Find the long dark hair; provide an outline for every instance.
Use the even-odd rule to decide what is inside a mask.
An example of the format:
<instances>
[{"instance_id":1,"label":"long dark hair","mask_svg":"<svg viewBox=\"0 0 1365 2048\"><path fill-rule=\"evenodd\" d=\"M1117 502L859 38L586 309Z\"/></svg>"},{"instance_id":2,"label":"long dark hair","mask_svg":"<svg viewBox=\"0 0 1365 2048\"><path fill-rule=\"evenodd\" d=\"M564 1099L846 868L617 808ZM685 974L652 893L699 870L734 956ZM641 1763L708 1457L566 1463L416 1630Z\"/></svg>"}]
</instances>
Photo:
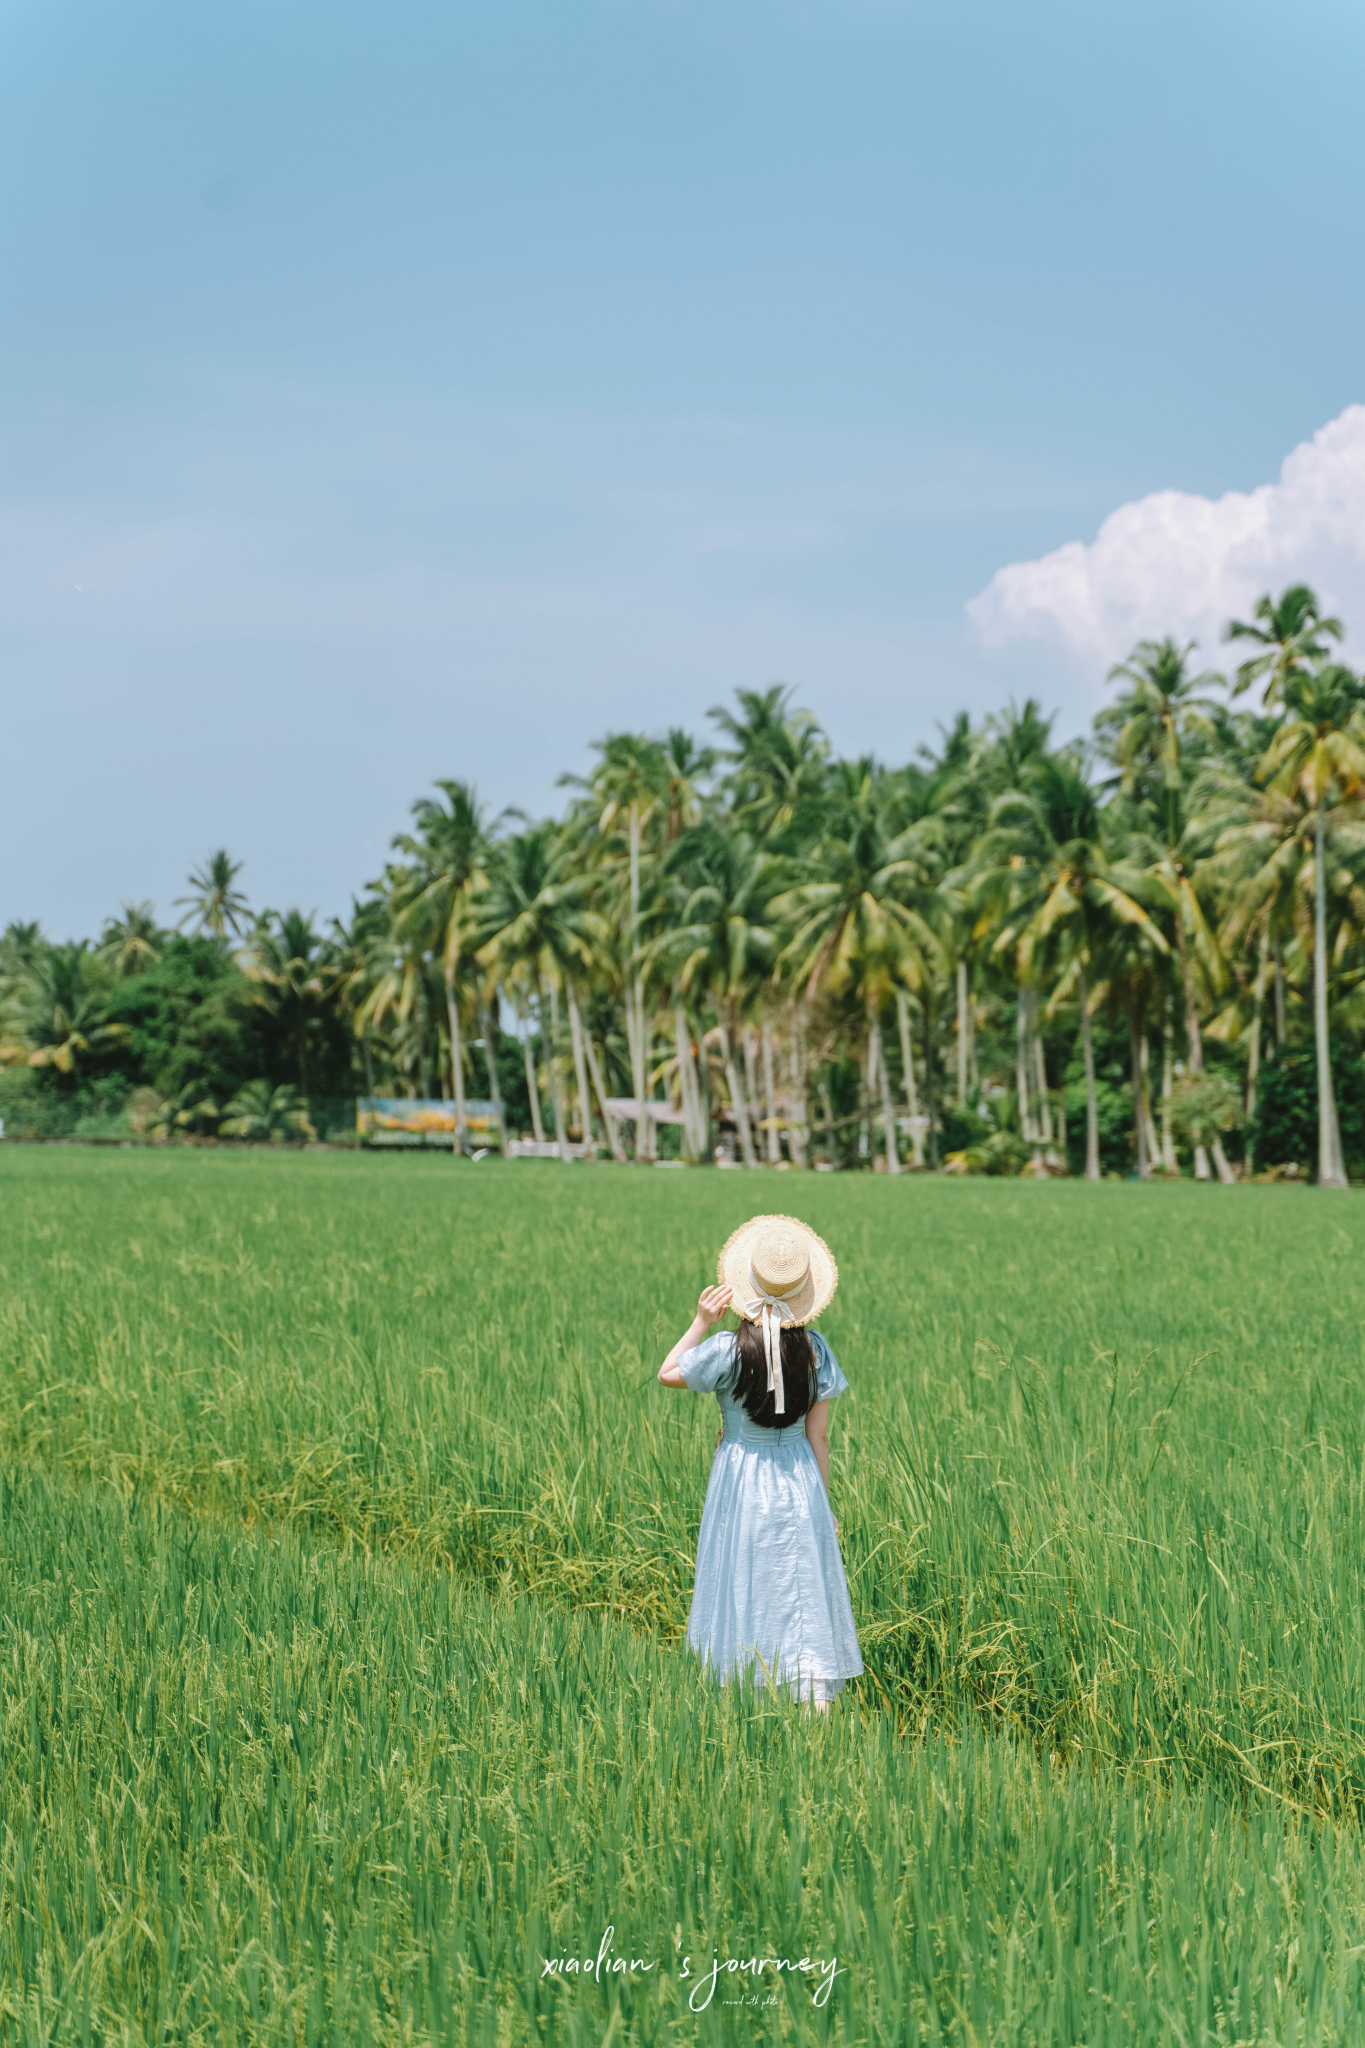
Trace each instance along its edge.
<instances>
[{"instance_id":1,"label":"long dark hair","mask_svg":"<svg viewBox=\"0 0 1365 2048\"><path fill-rule=\"evenodd\" d=\"M780 1342L785 1403L782 1415L775 1414L773 1393L768 1390L766 1356L762 1326L746 1319L740 1322L737 1338L738 1374L732 1395L756 1424L768 1428L780 1428L798 1423L814 1403L817 1384L817 1368L814 1346L805 1327L786 1326L781 1329Z\"/></svg>"}]
</instances>

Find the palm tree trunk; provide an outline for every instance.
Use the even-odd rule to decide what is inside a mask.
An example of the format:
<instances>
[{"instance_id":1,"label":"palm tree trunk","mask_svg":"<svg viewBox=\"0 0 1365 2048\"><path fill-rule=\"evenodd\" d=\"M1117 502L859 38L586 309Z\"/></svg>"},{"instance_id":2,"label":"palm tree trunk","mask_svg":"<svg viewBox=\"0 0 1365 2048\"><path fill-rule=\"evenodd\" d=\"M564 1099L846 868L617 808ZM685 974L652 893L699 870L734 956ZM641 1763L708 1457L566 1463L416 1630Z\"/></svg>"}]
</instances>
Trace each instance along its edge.
<instances>
[{"instance_id":1,"label":"palm tree trunk","mask_svg":"<svg viewBox=\"0 0 1365 2048\"><path fill-rule=\"evenodd\" d=\"M820 1084L820 1093L825 1115L825 1136L830 1166L838 1166L838 1161L831 1100L827 1080L822 1077Z\"/></svg>"},{"instance_id":2,"label":"palm tree trunk","mask_svg":"<svg viewBox=\"0 0 1365 2048\"><path fill-rule=\"evenodd\" d=\"M745 1027L740 1034L742 1054L741 1075L745 1091L745 1099L752 1133L757 1133L761 1127L761 1120L758 1113L758 1094L756 1036L749 1028ZM757 1154L757 1140L754 1147Z\"/></svg>"},{"instance_id":3,"label":"palm tree trunk","mask_svg":"<svg viewBox=\"0 0 1365 2048\"><path fill-rule=\"evenodd\" d=\"M1048 1096L1048 1083L1044 1047L1037 1021L1037 990L1031 984L1027 992L1027 1003L1029 1031L1033 1049L1039 1104L1037 1126L1042 1143L1050 1147L1053 1136L1051 1113Z\"/></svg>"},{"instance_id":4,"label":"palm tree trunk","mask_svg":"<svg viewBox=\"0 0 1365 2048\"><path fill-rule=\"evenodd\" d=\"M969 1028L968 1005L968 977L965 959L959 959L956 972L957 1026L957 1106L960 1110L965 1105L968 1088L968 1032Z\"/></svg>"},{"instance_id":5,"label":"palm tree trunk","mask_svg":"<svg viewBox=\"0 0 1365 2048\"><path fill-rule=\"evenodd\" d=\"M1245 1111L1248 1133L1251 1128L1255 1110L1259 1071L1265 984L1268 960L1268 941L1263 933L1260 942L1257 973L1254 985L1254 1008L1249 1047L1245 1101ZM1254 1168L1253 1143L1249 1134L1245 1154L1246 1170L1249 1176Z\"/></svg>"},{"instance_id":6,"label":"palm tree trunk","mask_svg":"<svg viewBox=\"0 0 1365 2048\"><path fill-rule=\"evenodd\" d=\"M551 1026L547 1064L559 1157L562 1162L569 1161L568 1138L564 1108L562 1083L558 1062L558 1048L560 1039L557 990L552 983L550 991ZM543 1040L545 1035L543 1019L544 1005L542 996L540 1003Z\"/></svg>"},{"instance_id":7,"label":"palm tree trunk","mask_svg":"<svg viewBox=\"0 0 1365 2048\"><path fill-rule=\"evenodd\" d=\"M490 1095L498 1124L500 1144L506 1142L505 1118L497 1062L497 1027L492 1009L480 991L478 999L480 1026L483 1039L484 1055Z\"/></svg>"},{"instance_id":8,"label":"palm tree trunk","mask_svg":"<svg viewBox=\"0 0 1365 2048\"><path fill-rule=\"evenodd\" d=\"M1281 949L1277 940L1274 949L1274 984L1276 1039L1277 1048L1284 1045L1286 1033L1285 1006L1285 981Z\"/></svg>"},{"instance_id":9,"label":"palm tree trunk","mask_svg":"<svg viewBox=\"0 0 1365 2048\"><path fill-rule=\"evenodd\" d=\"M1161 1152L1163 1167L1167 1173L1176 1173L1177 1167L1174 1145L1172 1112L1173 1102L1173 1054L1170 1015L1169 995L1164 993L1162 1015L1162 1041L1163 1063L1162 1086L1162 1129Z\"/></svg>"},{"instance_id":10,"label":"palm tree trunk","mask_svg":"<svg viewBox=\"0 0 1365 2048\"><path fill-rule=\"evenodd\" d=\"M772 1035L769 1021L765 1018L762 1027L762 1050L765 1109L767 1125L767 1155L769 1164L778 1164L782 1158L781 1137L778 1125L774 1085Z\"/></svg>"},{"instance_id":11,"label":"palm tree trunk","mask_svg":"<svg viewBox=\"0 0 1365 2048\"><path fill-rule=\"evenodd\" d=\"M527 1087L535 1141L539 1144L544 1142L544 1133L543 1129L537 1079L529 1039L523 1039L523 1050Z\"/></svg>"},{"instance_id":12,"label":"palm tree trunk","mask_svg":"<svg viewBox=\"0 0 1365 2048\"><path fill-rule=\"evenodd\" d=\"M911 1128L912 1164L918 1169L923 1167L923 1133L920 1120L915 1079L909 1013L909 998L905 991L898 988L896 992L899 1031L907 1105Z\"/></svg>"},{"instance_id":13,"label":"palm tree trunk","mask_svg":"<svg viewBox=\"0 0 1365 2048\"><path fill-rule=\"evenodd\" d=\"M788 1132L788 1148L793 1165L804 1170L808 1162L807 1129L807 1100L808 1090L805 1063L804 1012L799 1000L792 1004L790 1043L790 1073L792 1096L792 1116Z\"/></svg>"},{"instance_id":14,"label":"palm tree trunk","mask_svg":"<svg viewBox=\"0 0 1365 2048\"><path fill-rule=\"evenodd\" d=\"M674 1006L675 1043L683 1117L684 1149L690 1158L699 1159L704 1152L705 1136L702 1126L700 1094L692 1057L690 1034L683 1004L677 1001Z\"/></svg>"},{"instance_id":15,"label":"palm tree trunk","mask_svg":"<svg viewBox=\"0 0 1365 2048\"><path fill-rule=\"evenodd\" d=\"M1027 1143L1035 1142L1035 1128L1031 1109L1028 1070L1028 1052L1027 1008L1024 989L1021 985L1018 996L1016 1022L1016 1083L1022 1136Z\"/></svg>"},{"instance_id":16,"label":"palm tree trunk","mask_svg":"<svg viewBox=\"0 0 1365 2048\"><path fill-rule=\"evenodd\" d=\"M859 1073L859 1160L870 1159L872 1151L871 1110L872 1093L876 1079L873 1067L871 1043L860 1060Z\"/></svg>"},{"instance_id":17,"label":"palm tree trunk","mask_svg":"<svg viewBox=\"0 0 1365 2048\"><path fill-rule=\"evenodd\" d=\"M618 1163L626 1164L626 1155L615 1119L607 1107L607 1100L595 1048L590 1034L584 1030L583 1037L584 1055L597 1098L613 1159Z\"/></svg>"},{"instance_id":18,"label":"palm tree trunk","mask_svg":"<svg viewBox=\"0 0 1365 2048\"><path fill-rule=\"evenodd\" d=\"M465 1104L462 1045L456 998L453 963L447 963L444 976L449 1031L452 1078L452 1094L455 1107L455 1127L453 1156L466 1154L468 1150L468 1139Z\"/></svg>"},{"instance_id":19,"label":"palm tree trunk","mask_svg":"<svg viewBox=\"0 0 1365 2048\"><path fill-rule=\"evenodd\" d=\"M652 1030L652 1020L647 1012L643 977L637 977L635 1003L640 1055L641 1088L637 1091L643 1103L651 1099L652 1085L649 1078ZM643 1128L638 1134L643 1143L643 1157L652 1161L658 1157L657 1126L647 1113L643 1118Z\"/></svg>"},{"instance_id":20,"label":"palm tree trunk","mask_svg":"<svg viewBox=\"0 0 1365 2048\"><path fill-rule=\"evenodd\" d=\"M920 1003L923 1011L926 1113L931 1168L937 1170L939 1163L938 1136L935 1121L933 1058L933 1010L927 984Z\"/></svg>"},{"instance_id":21,"label":"palm tree trunk","mask_svg":"<svg viewBox=\"0 0 1365 2048\"><path fill-rule=\"evenodd\" d=\"M1147 1151L1149 1166L1162 1156L1151 1105L1150 1064L1150 1045L1148 1035L1145 1029L1140 1032L1140 1053L1142 1100L1142 1113L1145 1125Z\"/></svg>"},{"instance_id":22,"label":"palm tree trunk","mask_svg":"<svg viewBox=\"0 0 1365 2048\"><path fill-rule=\"evenodd\" d=\"M1083 968L1078 969L1082 1046L1085 1077L1087 1130L1085 1178L1096 1182L1100 1177L1096 1081L1086 979Z\"/></svg>"},{"instance_id":23,"label":"palm tree trunk","mask_svg":"<svg viewBox=\"0 0 1365 2048\"><path fill-rule=\"evenodd\" d=\"M1325 900L1325 801L1319 796L1315 832L1314 1009L1319 1107L1319 1159L1318 1186L1344 1189L1348 1184L1344 1169L1330 1063Z\"/></svg>"},{"instance_id":24,"label":"palm tree trunk","mask_svg":"<svg viewBox=\"0 0 1365 2048\"><path fill-rule=\"evenodd\" d=\"M577 1092L581 1139L586 1144L592 1144L591 1104L584 1057L582 1023L574 985L571 979L566 975L565 979L566 997L569 1013L572 1052Z\"/></svg>"},{"instance_id":25,"label":"palm tree trunk","mask_svg":"<svg viewBox=\"0 0 1365 2048\"><path fill-rule=\"evenodd\" d=\"M1177 903L1175 926L1186 1016L1188 1068L1191 1074L1197 1075L1203 1071L1202 1041L1195 999L1192 974L1180 905ZM1196 1181L1207 1181L1210 1177L1208 1155L1202 1142L1194 1145L1194 1169Z\"/></svg>"},{"instance_id":26,"label":"palm tree trunk","mask_svg":"<svg viewBox=\"0 0 1365 2048\"><path fill-rule=\"evenodd\" d=\"M891 1091L889 1073L884 1051L879 1017L874 1013L870 1020L870 1031L880 1085L886 1162L888 1174L899 1174L901 1169L897 1145L895 1113Z\"/></svg>"},{"instance_id":27,"label":"palm tree trunk","mask_svg":"<svg viewBox=\"0 0 1365 2048\"><path fill-rule=\"evenodd\" d=\"M1147 1144L1147 1121L1145 1113L1142 1046L1136 1019L1130 1015L1128 1022L1130 1045L1130 1060L1135 1136L1136 1169L1139 1180L1144 1181L1150 1179L1150 1162Z\"/></svg>"},{"instance_id":28,"label":"palm tree trunk","mask_svg":"<svg viewBox=\"0 0 1365 2048\"><path fill-rule=\"evenodd\" d=\"M730 1094L732 1111L736 1122L744 1165L750 1167L758 1165L754 1150L746 1100L735 1065L729 1031L721 1024L720 1029L721 1048L727 1087Z\"/></svg>"}]
</instances>

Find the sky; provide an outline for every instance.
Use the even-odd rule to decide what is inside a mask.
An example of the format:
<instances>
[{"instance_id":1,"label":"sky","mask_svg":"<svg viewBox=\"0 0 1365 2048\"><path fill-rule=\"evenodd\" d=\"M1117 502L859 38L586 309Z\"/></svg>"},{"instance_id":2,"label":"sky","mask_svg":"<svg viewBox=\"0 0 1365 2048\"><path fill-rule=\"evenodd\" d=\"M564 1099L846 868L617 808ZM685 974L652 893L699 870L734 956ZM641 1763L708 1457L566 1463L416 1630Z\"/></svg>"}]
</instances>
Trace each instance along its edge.
<instances>
[{"instance_id":1,"label":"sky","mask_svg":"<svg viewBox=\"0 0 1365 2048\"><path fill-rule=\"evenodd\" d=\"M434 778L472 780L492 810L555 811L607 731L708 730L708 708L778 681L820 718L837 749L905 761L955 715L1037 695L1069 738L1105 700L1105 671L1143 634L1177 633L1219 662L1221 624L1266 589L1306 577L1365 634L1365 294L1357 136L1365 15L1346 4L996 4L996 0L548 0L184 5L0 0L0 920L38 918L53 938L95 932L122 902L151 898L168 919L190 868L226 845L253 903L343 915Z\"/></svg>"}]
</instances>

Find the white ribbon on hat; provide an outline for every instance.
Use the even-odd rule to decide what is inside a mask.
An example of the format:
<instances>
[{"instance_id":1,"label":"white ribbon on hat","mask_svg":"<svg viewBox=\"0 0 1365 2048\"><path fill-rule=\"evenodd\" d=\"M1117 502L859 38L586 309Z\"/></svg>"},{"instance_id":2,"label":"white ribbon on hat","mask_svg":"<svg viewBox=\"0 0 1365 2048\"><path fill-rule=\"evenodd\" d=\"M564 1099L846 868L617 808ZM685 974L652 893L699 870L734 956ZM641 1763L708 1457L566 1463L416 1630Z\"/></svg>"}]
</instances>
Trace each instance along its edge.
<instances>
[{"instance_id":1,"label":"white ribbon on hat","mask_svg":"<svg viewBox=\"0 0 1365 2048\"><path fill-rule=\"evenodd\" d=\"M774 1412L779 1415L785 1413L785 1391L780 1348L780 1333L783 1323L797 1323L798 1318L791 1301L766 1292L759 1286L750 1263L746 1271L751 1295L739 1304L741 1312L747 1319L759 1321L763 1332L767 1372L767 1390L775 1395Z\"/></svg>"}]
</instances>

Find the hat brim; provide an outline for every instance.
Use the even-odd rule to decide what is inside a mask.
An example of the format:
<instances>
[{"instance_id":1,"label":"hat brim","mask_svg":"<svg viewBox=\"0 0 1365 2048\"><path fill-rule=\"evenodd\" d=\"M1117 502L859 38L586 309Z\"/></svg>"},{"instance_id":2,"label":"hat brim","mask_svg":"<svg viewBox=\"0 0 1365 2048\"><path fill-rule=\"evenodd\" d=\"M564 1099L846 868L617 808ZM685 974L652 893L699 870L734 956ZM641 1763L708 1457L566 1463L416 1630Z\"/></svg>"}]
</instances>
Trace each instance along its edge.
<instances>
[{"instance_id":1,"label":"hat brim","mask_svg":"<svg viewBox=\"0 0 1365 2048\"><path fill-rule=\"evenodd\" d=\"M730 1287L736 1313L743 1315L738 1302L746 1297L750 1284L749 1263L751 1243L764 1226L776 1222L791 1226L800 1232L807 1245L809 1257L809 1272L801 1290L790 1298L794 1321L803 1324L817 1317L828 1305L838 1285L838 1267L824 1240L800 1219L784 1215L762 1215L751 1218L730 1236L720 1254L718 1264L719 1285Z\"/></svg>"}]
</instances>

